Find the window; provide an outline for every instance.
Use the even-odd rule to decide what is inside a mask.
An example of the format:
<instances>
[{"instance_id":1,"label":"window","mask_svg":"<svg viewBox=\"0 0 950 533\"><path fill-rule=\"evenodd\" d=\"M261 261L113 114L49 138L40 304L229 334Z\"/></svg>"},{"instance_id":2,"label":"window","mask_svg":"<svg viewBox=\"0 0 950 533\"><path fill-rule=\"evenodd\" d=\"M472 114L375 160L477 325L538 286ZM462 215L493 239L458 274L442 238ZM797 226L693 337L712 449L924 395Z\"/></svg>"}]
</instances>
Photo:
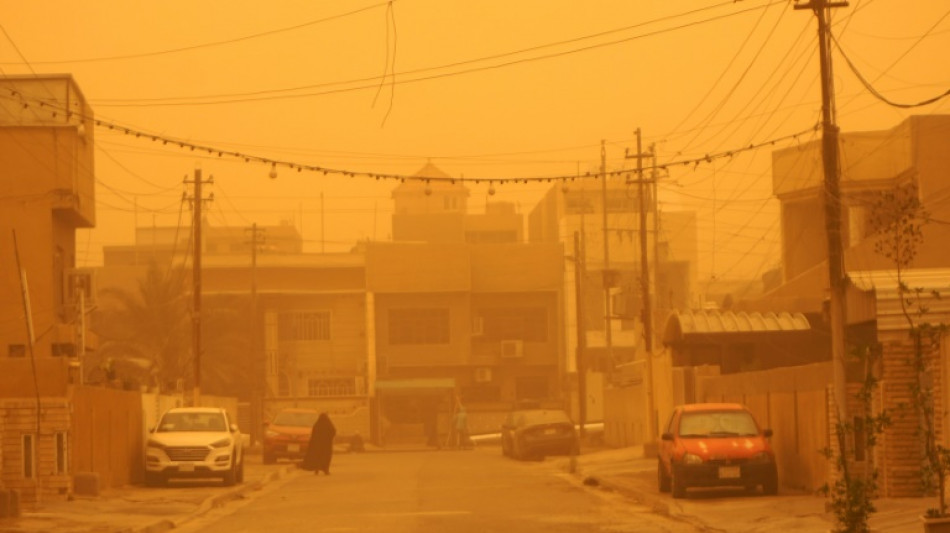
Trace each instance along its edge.
<instances>
[{"instance_id":1,"label":"window","mask_svg":"<svg viewBox=\"0 0 950 533\"><path fill-rule=\"evenodd\" d=\"M449 340L449 309L391 309L388 314L389 324L389 344L394 345L423 344L447 344Z\"/></svg>"},{"instance_id":2,"label":"window","mask_svg":"<svg viewBox=\"0 0 950 533\"><path fill-rule=\"evenodd\" d=\"M278 337L280 342L293 341L321 341L330 340L330 313L325 311L315 312L294 312L280 313L278 320Z\"/></svg>"},{"instance_id":3,"label":"window","mask_svg":"<svg viewBox=\"0 0 950 533\"><path fill-rule=\"evenodd\" d=\"M355 381L351 378L311 378L308 382L308 395L312 397L345 396L351 396L356 394L355 387Z\"/></svg>"},{"instance_id":4,"label":"window","mask_svg":"<svg viewBox=\"0 0 950 533\"><path fill-rule=\"evenodd\" d=\"M55 435L55 460L56 474L66 474L68 471L68 457L67 436L66 432L57 432Z\"/></svg>"},{"instance_id":5,"label":"window","mask_svg":"<svg viewBox=\"0 0 950 533\"><path fill-rule=\"evenodd\" d=\"M461 395L465 402L496 402L501 400L501 390L499 386L487 385L475 385L473 386L464 386L461 390Z\"/></svg>"},{"instance_id":6,"label":"window","mask_svg":"<svg viewBox=\"0 0 950 533\"><path fill-rule=\"evenodd\" d=\"M510 308L496 308L479 310L478 315L483 319L483 339L492 341L509 340L518 340L536 342L546 342L548 338L548 325L546 309L542 307L526 308L514 307Z\"/></svg>"},{"instance_id":7,"label":"window","mask_svg":"<svg viewBox=\"0 0 950 533\"><path fill-rule=\"evenodd\" d=\"M8 355L11 357L26 357L26 345L22 344L9 344L8 347Z\"/></svg>"},{"instance_id":8,"label":"window","mask_svg":"<svg viewBox=\"0 0 950 533\"><path fill-rule=\"evenodd\" d=\"M23 478L32 479L35 477L35 467L36 463L35 454L35 446L34 435L30 434L24 434L22 437L22 466Z\"/></svg>"},{"instance_id":9,"label":"window","mask_svg":"<svg viewBox=\"0 0 950 533\"><path fill-rule=\"evenodd\" d=\"M286 397L291 395L290 382L289 377L284 373L282 372L278 374L278 396Z\"/></svg>"},{"instance_id":10,"label":"window","mask_svg":"<svg viewBox=\"0 0 950 533\"><path fill-rule=\"evenodd\" d=\"M516 381L516 395L517 399L546 399L548 396L548 384L547 379L543 376L526 376L522 377L518 377Z\"/></svg>"}]
</instances>

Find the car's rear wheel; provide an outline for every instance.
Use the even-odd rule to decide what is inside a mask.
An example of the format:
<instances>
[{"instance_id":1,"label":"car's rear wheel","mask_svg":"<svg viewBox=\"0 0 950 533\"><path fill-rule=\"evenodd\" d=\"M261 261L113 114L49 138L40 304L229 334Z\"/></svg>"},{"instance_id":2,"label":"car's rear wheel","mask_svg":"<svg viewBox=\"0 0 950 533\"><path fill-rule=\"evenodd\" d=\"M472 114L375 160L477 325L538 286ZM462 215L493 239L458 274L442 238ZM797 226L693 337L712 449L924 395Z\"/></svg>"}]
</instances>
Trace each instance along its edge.
<instances>
[{"instance_id":1,"label":"car's rear wheel","mask_svg":"<svg viewBox=\"0 0 950 533\"><path fill-rule=\"evenodd\" d=\"M673 498L677 498L677 499L686 497L686 485L681 475L677 475L676 471L674 469L671 474L671 490Z\"/></svg>"},{"instance_id":2,"label":"car's rear wheel","mask_svg":"<svg viewBox=\"0 0 950 533\"><path fill-rule=\"evenodd\" d=\"M239 463L236 477L236 482L239 483L243 483L244 479L244 465L243 454L240 463Z\"/></svg>"},{"instance_id":3,"label":"car's rear wheel","mask_svg":"<svg viewBox=\"0 0 950 533\"><path fill-rule=\"evenodd\" d=\"M151 472L145 471L145 482L146 486L151 487L157 487L165 484L165 479L161 472Z\"/></svg>"},{"instance_id":4,"label":"car's rear wheel","mask_svg":"<svg viewBox=\"0 0 950 533\"><path fill-rule=\"evenodd\" d=\"M766 495L776 495L778 492L778 484L777 473L773 470L763 483L763 493Z\"/></svg>"},{"instance_id":5,"label":"car's rear wheel","mask_svg":"<svg viewBox=\"0 0 950 533\"><path fill-rule=\"evenodd\" d=\"M658 460L658 465L657 469L658 475L658 487L660 492L670 492L671 488L671 482L670 477L666 474L664 466L661 460Z\"/></svg>"},{"instance_id":6,"label":"car's rear wheel","mask_svg":"<svg viewBox=\"0 0 950 533\"><path fill-rule=\"evenodd\" d=\"M276 458L274 454L273 453L263 452L262 456L262 460L263 464L267 464L267 465L276 463Z\"/></svg>"}]
</instances>

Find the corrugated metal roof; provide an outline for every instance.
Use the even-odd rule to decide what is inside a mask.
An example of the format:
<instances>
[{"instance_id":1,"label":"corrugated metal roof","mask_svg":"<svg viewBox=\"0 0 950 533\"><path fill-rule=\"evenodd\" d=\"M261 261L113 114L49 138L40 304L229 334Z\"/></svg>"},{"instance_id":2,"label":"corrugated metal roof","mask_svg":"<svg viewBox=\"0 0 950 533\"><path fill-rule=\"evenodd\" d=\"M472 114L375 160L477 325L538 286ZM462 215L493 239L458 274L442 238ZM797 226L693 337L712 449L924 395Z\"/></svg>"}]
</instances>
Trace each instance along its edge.
<instances>
[{"instance_id":1,"label":"corrugated metal roof","mask_svg":"<svg viewBox=\"0 0 950 533\"><path fill-rule=\"evenodd\" d=\"M901 279L906 287L915 293L919 291L919 300L908 309L915 323L950 324L950 269L945 268L937 269L914 269L901 272ZM893 331L910 328L902 306L902 300L912 295L904 294L902 299L896 269L885 271L849 271L848 274L854 286L862 290L874 291L877 311L877 329ZM926 313L918 316L917 309L926 309ZM942 297L937 297L935 291Z\"/></svg>"},{"instance_id":2,"label":"corrugated metal roof","mask_svg":"<svg viewBox=\"0 0 950 533\"><path fill-rule=\"evenodd\" d=\"M691 310L676 312L669 317L665 328L664 343L669 343L677 341L688 335L703 335L739 333L799 331L810 330L810 325L806 317L800 313L781 312L777 313L739 312L711 310Z\"/></svg>"}]
</instances>

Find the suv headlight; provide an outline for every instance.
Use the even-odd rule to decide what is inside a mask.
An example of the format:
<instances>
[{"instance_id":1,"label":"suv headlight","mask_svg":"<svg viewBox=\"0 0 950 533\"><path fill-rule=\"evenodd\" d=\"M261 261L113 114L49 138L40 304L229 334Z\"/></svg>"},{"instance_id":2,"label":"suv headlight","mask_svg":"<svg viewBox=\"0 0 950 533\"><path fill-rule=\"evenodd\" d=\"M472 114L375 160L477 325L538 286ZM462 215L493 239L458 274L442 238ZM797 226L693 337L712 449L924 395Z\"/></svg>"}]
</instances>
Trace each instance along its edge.
<instances>
[{"instance_id":1,"label":"suv headlight","mask_svg":"<svg viewBox=\"0 0 950 533\"><path fill-rule=\"evenodd\" d=\"M211 447L216 448L222 448L230 446L232 442L230 438L224 438L210 444Z\"/></svg>"},{"instance_id":2,"label":"suv headlight","mask_svg":"<svg viewBox=\"0 0 950 533\"><path fill-rule=\"evenodd\" d=\"M164 450L165 449L165 445L158 441L150 438L146 442L146 447L151 448L155 448Z\"/></svg>"},{"instance_id":3,"label":"suv headlight","mask_svg":"<svg viewBox=\"0 0 950 533\"><path fill-rule=\"evenodd\" d=\"M685 453L681 461L685 464L699 464L703 463L703 459L699 456L694 454L688 453Z\"/></svg>"},{"instance_id":4,"label":"suv headlight","mask_svg":"<svg viewBox=\"0 0 950 533\"><path fill-rule=\"evenodd\" d=\"M772 457L768 453L763 451L764 452L759 452L754 455L750 459L751 463L772 463Z\"/></svg>"}]
</instances>

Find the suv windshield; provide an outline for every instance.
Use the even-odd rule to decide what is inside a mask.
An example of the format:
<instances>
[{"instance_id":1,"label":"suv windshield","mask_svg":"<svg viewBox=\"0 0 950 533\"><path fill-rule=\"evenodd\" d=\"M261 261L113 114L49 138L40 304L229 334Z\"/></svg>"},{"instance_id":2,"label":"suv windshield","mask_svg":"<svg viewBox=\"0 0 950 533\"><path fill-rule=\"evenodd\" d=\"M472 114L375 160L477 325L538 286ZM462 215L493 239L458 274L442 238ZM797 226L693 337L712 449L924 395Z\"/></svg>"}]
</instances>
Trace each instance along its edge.
<instances>
[{"instance_id":1,"label":"suv windshield","mask_svg":"<svg viewBox=\"0 0 950 533\"><path fill-rule=\"evenodd\" d=\"M221 413L209 412L174 412L164 414L158 427L158 432L177 432L184 431L195 432L218 431L227 431L227 426L225 418Z\"/></svg>"},{"instance_id":2,"label":"suv windshield","mask_svg":"<svg viewBox=\"0 0 950 533\"><path fill-rule=\"evenodd\" d=\"M307 427L312 427L318 417L318 413L284 411L277 414L273 421L273 425L284 426Z\"/></svg>"},{"instance_id":3,"label":"suv windshield","mask_svg":"<svg viewBox=\"0 0 950 533\"><path fill-rule=\"evenodd\" d=\"M682 415L679 425L679 437L720 437L743 436L754 436L758 434L758 430L753 418L750 413L742 411L709 411L705 412L687 412Z\"/></svg>"}]
</instances>

